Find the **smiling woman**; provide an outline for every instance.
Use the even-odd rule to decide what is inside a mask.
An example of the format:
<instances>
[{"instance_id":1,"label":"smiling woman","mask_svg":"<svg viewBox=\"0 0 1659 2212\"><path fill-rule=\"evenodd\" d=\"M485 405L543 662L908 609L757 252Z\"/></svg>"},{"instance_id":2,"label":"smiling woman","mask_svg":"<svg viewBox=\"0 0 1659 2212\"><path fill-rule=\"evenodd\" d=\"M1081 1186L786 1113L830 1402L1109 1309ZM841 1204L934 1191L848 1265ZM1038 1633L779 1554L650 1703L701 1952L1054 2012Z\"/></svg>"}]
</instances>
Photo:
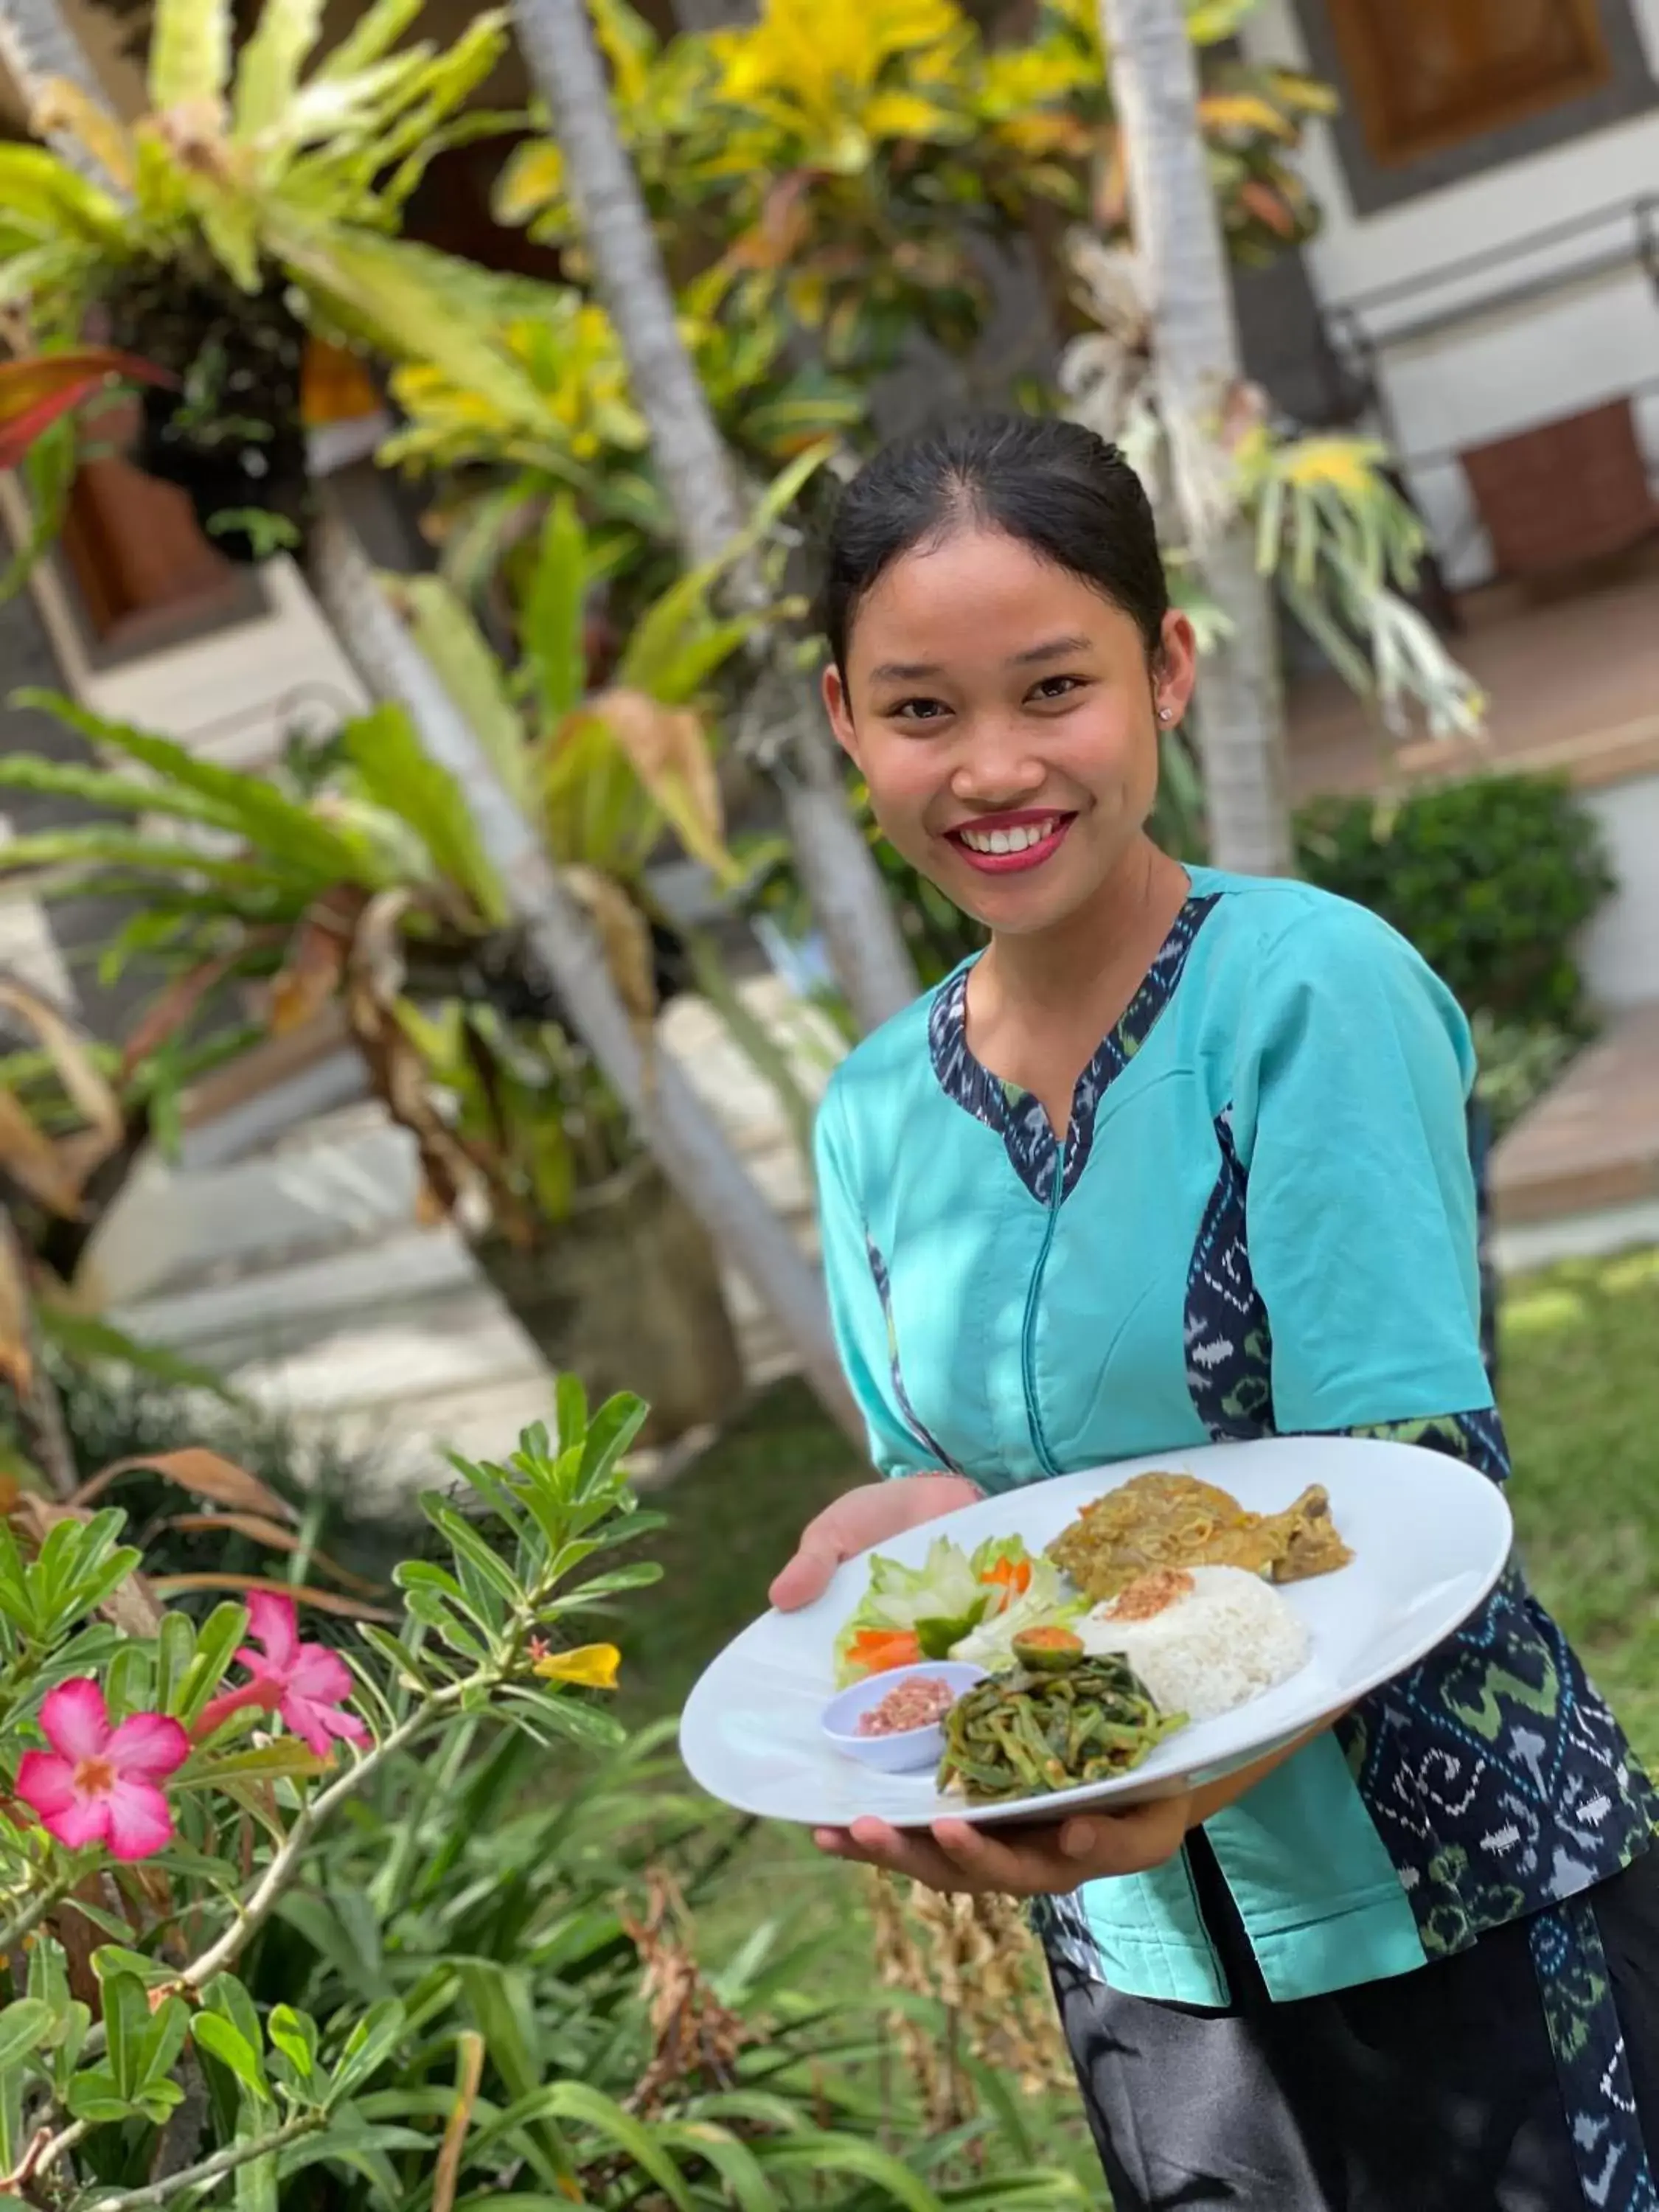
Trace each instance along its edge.
<instances>
[{"instance_id":1,"label":"smiling woman","mask_svg":"<svg viewBox=\"0 0 1659 2212\"><path fill-rule=\"evenodd\" d=\"M829 1086L816 1136L825 1272L842 1360L883 1475L820 1515L774 1589L780 1605L810 1603L839 1559L998 1490L1209 1442L1291 1434L1389 1436L1457 1456L1502 1482L1509 1456L1481 1352L1470 1030L1449 992L1375 915L1304 885L1182 866L1150 841L1161 724L1183 715L1194 684L1192 631L1170 606L1147 500L1122 457L1075 424L994 418L880 454L846 492L827 557L825 704L892 844L991 935L989 946L852 1053ZM1175 2203L1302 2212L1547 2212L1659 2202L1645 2138L1659 2124L1659 1861L1649 1849L1659 1801L1561 1633L1512 1563L1488 1602L1443 1645L1329 1728L1251 1774L1137 1811L988 1838L957 1822L916 1836L862 1820L821 1845L949 1889L1035 1897L1088 2112L1118 2212Z\"/></svg>"}]
</instances>

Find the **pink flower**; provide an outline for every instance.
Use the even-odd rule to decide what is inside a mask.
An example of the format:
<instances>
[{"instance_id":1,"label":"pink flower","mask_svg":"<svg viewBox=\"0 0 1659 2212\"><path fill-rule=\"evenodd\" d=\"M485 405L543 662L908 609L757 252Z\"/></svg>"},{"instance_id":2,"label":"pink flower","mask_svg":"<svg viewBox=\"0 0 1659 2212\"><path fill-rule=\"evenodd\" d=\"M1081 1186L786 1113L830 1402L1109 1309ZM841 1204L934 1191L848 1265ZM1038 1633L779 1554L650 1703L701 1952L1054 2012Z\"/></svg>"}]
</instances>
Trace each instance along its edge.
<instances>
[{"instance_id":1,"label":"pink flower","mask_svg":"<svg viewBox=\"0 0 1659 2212\"><path fill-rule=\"evenodd\" d=\"M324 1645L299 1639L296 1607L291 1598L272 1592L252 1592L247 1600L251 1637L263 1650L243 1646L234 1655L253 1680L209 1702L196 1728L197 1741L205 1741L232 1713L252 1706L278 1714L286 1726L319 1758L329 1757L333 1736L360 1744L368 1739L369 1731L360 1717L338 1709L353 1691L353 1678L343 1660Z\"/></svg>"},{"instance_id":2,"label":"pink flower","mask_svg":"<svg viewBox=\"0 0 1659 2212\"><path fill-rule=\"evenodd\" d=\"M112 1729L102 1689L95 1680L76 1677L56 1687L44 1699L40 1718L52 1750L27 1752L20 1763L15 1792L58 1840L74 1850L104 1841L116 1857L125 1861L143 1859L164 1849L174 1832L171 1810L160 1784L183 1763L190 1750L189 1738L178 1721L156 1713L134 1714Z\"/></svg>"}]
</instances>

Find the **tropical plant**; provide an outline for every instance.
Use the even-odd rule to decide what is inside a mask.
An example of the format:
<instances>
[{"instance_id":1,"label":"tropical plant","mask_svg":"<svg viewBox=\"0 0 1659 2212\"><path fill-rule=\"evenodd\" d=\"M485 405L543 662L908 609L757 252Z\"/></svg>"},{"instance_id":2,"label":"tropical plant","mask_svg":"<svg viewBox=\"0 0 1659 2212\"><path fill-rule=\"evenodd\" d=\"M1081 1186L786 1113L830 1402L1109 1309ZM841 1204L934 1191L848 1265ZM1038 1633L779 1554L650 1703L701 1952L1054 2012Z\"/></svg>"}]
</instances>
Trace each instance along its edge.
<instances>
[{"instance_id":1,"label":"tropical plant","mask_svg":"<svg viewBox=\"0 0 1659 2212\"><path fill-rule=\"evenodd\" d=\"M1268 420L1262 394L1238 381L1207 415L1185 411L1159 377L1147 283L1137 258L1079 232L1067 243L1079 299L1093 327L1066 347L1060 377L1071 412L1124 449L1149 487L1158 513L1174 596L1193 619L1206 655L1226 647L1231 620L1207 586L1203 547L1246 530L1253 536L1258 575L1272 582L1295 617L1357 691L1376 699L1386 728L1401 735L1413 713L1420 713L1435 737L1473 733L1485 709L1480 694L1410 601L1428 539L1389 474L1387 447L1371 437L1287 434Z\"/></svg>"},{"instance_id":2,"label":"tropical plant","mask_svg":"<svg viewBox=\"0 0 1659 2212\"><path fill-rule=\"evenodd\" d=\"M729 280L728 312L741 330L780 316L812 334L830 366L866 377L892 363L919 331L956 352L981 330L991 300L981 242L1010 240L1045 208L1121 230L1125 219L1121 150L1107 93L1092 0L1044 0L1028 38L992 46L957 0L890 0L828 15L805 0L769 0L750 24L661 41L623 0L605 0L592 10L614 85L620 129L672 261L696 240ZM1227 236L1242 258L1256 258L1308 234L1316 220L1304 185L1288 163L1308 115L1329 112L1329 93L1297 73L1210 57L1200 115ZM512 156L497 189L497 214L580 258L582 249L557 143L531 142ZM1246 9L1206 0L1190 13L1194 39L1206 49L1229 37Z\"/></svg>"},{"instance_id":3,"label":"tropical plant","mask_svg":"<svg viewBox=\"0 0 1659 2212\"><path fill-rule=\"evenodd\" d=\"M239 558L261 558L276 534L296 543L309 516L299 384L306 328L398 359L431 359L498 405L521 404L522 374L486 329L507 301L530 293L395 236L402 210L436 153L501 121L466 105L504 50L504 18L482 15L447 52L424 42L398 46L415 11L402 0L379 0L324 64L304 74L322 17L306 0L270 0L233 68L227 0L158 0L149 52L149 113L127 126L80 82L29 76L37 132L81 147L81 162L39 145L0 147L0 301L21 316L41 351L79 346L95 317L116 342L167 374L145 392L138 460L188 489L205 527ZM273 520L250 526L249 511Z\"/></svg>"}]
</instances>

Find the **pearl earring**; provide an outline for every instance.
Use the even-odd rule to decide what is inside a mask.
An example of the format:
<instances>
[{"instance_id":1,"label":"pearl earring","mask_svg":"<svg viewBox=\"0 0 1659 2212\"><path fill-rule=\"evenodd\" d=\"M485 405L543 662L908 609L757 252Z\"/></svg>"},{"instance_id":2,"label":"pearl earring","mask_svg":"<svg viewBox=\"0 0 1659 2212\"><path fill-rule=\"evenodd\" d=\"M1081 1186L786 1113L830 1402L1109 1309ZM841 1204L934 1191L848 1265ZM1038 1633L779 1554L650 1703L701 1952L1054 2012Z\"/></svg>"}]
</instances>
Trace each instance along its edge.
<instances>
[{"instance_id":1,"label":"pearl earring","mask_svg":"<svg viewBox=\"0 0 1659 2212\"><path fill-rule=\"evenodd\" d=\"M1173 710L1166 705L1158 710L1160 720L1167 724L1173 720Z\"/></svg>"}]
</instances>

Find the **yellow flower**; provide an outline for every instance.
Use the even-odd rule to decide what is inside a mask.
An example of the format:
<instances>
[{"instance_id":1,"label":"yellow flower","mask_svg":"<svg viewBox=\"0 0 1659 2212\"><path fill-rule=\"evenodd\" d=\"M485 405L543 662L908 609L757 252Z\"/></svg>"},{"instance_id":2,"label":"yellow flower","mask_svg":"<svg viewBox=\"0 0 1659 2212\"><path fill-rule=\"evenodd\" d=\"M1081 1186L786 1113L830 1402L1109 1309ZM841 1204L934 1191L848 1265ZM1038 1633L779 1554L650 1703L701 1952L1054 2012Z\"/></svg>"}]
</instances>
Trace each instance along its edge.
<instances>
[{"instance_id":1,"label":"yellow flower","mask_svg":"<svg viewBox=\"0 0 1659 2212\"><path fill-rule=\"evenodd\" d=\"M550 1653L536 1659L532 1671L541 1679L568 1685L607 1690L615 1689L621 1656L617 1647L608 1644L592 1644L558 1653Z\"/></svg>"}]
</instances>

